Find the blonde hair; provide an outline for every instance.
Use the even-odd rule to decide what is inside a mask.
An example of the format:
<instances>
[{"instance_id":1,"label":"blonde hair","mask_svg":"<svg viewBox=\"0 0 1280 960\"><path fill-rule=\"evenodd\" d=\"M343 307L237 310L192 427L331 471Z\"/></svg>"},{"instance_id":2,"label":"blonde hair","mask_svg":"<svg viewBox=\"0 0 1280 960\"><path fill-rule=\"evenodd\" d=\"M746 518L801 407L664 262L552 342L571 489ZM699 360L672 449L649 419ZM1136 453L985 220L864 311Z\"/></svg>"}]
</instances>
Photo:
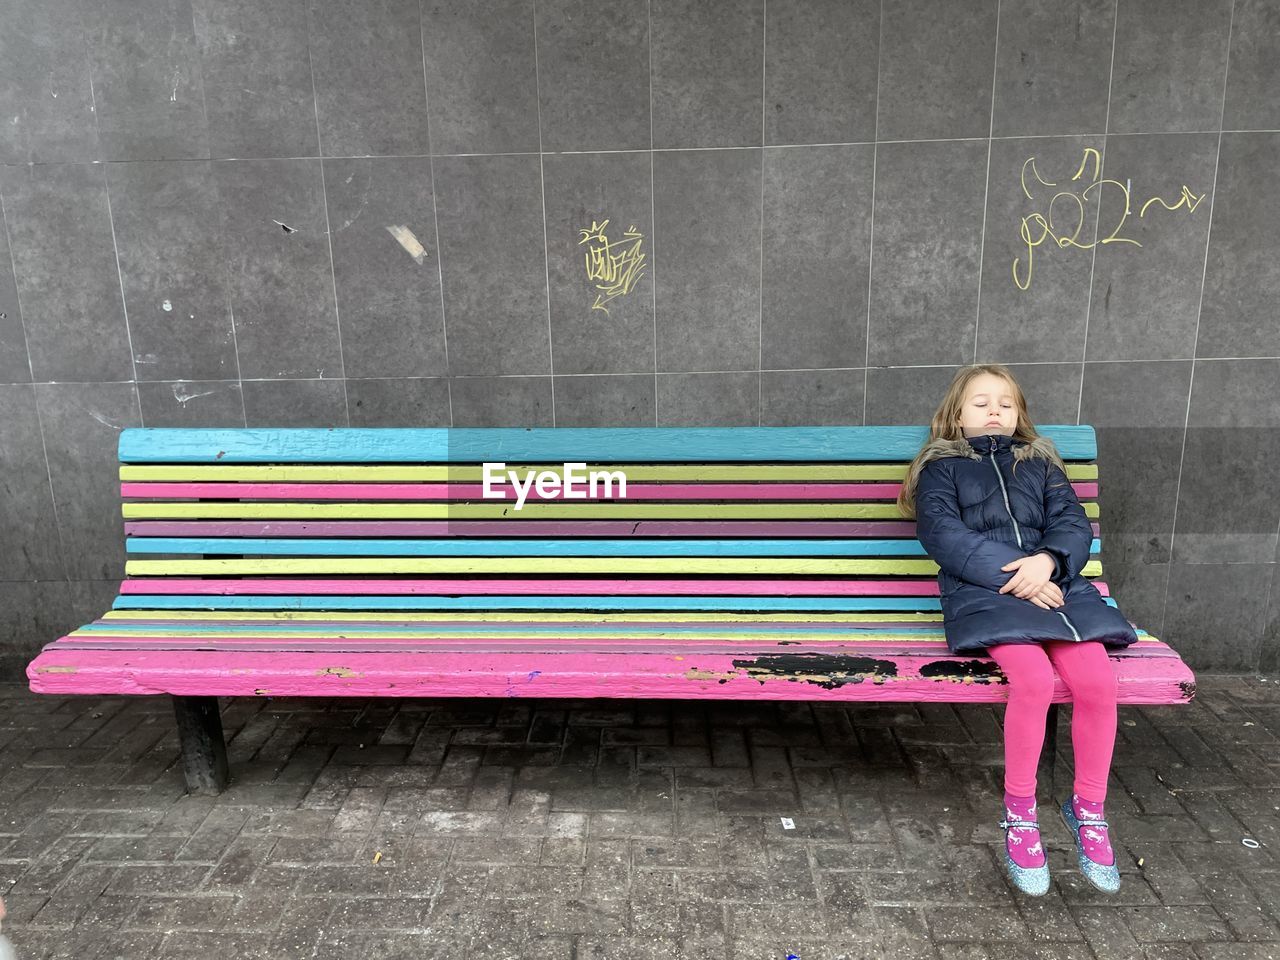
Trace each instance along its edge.
<instances>
[{"instance_id":1,"label":"blonde hair","mask_svg":"<svg viewBox=\"0 0 1280 960\"><path fill-rule=\"evenodd\" d=\"M1008 383L1017 414L1016 425L1012 435L1014 440L1031 443L1041 437L1028 416L1024 394L1009 368L1001 363L968 365L958 370L941 403L932 417L928 439L908 467L897 501L897 507L904 518L915 519L914 504L919 475L925 464L934 457L928 455L930 445L937 440L961 440L967 443L959 421L968 386L973 379L985 373L1000 377ZM1049 458L1065 473L1065 465L1054 451ZM1017 459L1012 467L1016 471Z\"/></svg>"}]
</instances>

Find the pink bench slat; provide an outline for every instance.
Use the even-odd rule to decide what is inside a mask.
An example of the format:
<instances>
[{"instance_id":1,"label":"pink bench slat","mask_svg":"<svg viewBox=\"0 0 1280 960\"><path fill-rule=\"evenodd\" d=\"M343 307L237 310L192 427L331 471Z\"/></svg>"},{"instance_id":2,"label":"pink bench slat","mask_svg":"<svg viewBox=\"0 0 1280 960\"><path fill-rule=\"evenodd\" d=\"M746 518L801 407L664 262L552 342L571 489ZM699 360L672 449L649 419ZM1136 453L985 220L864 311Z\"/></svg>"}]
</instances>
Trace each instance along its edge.
<instances>
[{"instance_id":1,"label":"pink bench slat","mask_svg":"<svg viewBox=\"0 0 1280 960\"><path fill-rule=\"evenodd\" d=\"M517 494L510 486L494 486L494 497L484 498L483 485L466 483L382 483L124 482L119 486L123 497L152 498L378 501L383 500L425 501L437 500L502 501L517 502ZM619 496L619 487L612 488L613 497L599 496L596 500L773 500L777 501L816 500L889 500L897 498L901 483L715 483L636 483L627 484L625 498ZM1071 485L1081 500L1097 498L1098 483L1076 482ZM544 497L533 487L528 491L527 500L564 501L563 490Z\"/></svg>"},{"instance_id":2,"label":"pink bench slat","mask_svg":"<svg viewBox=\"0 0 1280 960\"><path fill-rule=\"evenodd\" d=\"M669 653L622 654L585 652L433 653L427 663L421 657L396 653L292 654L241 652L137 651L58 650L47 649L30 683L39 693L170 694L181 696L464 697L609 697L846 701L1001 702L1007 700L1007 684L987 682L997 668L990 658L963 659L905 655L877 658L858 650L846 660L823 658L820 664L790 651L769 654ZM1174 704L1187 702L1194 692L1194 675L1178 657L1115 657L1121 704ZM1056 678L1053 702L1070 702L1069 690Z\"/></svg>"},{"instance_id":3,"label":"pink bench slat","mask_svg":"<svg viewBox=\"0 0 1280 960\"><path fill-rule=\"evenodd\" d=\"M121 594L293 595L356 594L383 595L519 594L540 595L573 594L608 595L658 595L672 593L696 595L833 596L939 596L937 580L859 581L796 578L784 580L664 579L566 579L544 580L500 579L290 580L275 578L246 580L134 577L122 582ZM1093 581L1102 596L1110 596L1105 582Z\"/></svg>"}]
</instances>

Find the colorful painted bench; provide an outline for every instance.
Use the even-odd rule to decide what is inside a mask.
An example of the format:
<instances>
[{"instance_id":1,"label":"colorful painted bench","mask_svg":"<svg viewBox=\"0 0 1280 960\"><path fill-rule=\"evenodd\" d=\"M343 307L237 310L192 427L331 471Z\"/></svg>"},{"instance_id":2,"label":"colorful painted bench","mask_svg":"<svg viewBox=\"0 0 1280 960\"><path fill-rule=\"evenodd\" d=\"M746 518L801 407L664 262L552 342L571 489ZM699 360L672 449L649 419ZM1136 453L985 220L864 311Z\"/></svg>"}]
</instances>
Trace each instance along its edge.
<instances>
[{"instance_id":1,"label":"colorful painted bench","mask_svg":"<svg viewBox=\"0 0 1280 960\"><path fill-rule=\"evenodd\" d=\"M53 694L173 695L191 791L221 791L229 776L217 697L606 697L983 703L1005 700L1004 679L992 659L950 656L942 636L936 567L894 505L906 466L927 436L924 427L313 429L124 429L118 441L127 559L120 595L105 615L44 647L27 669L32 691ZM1194 697L1194 676L1173 649L1139 628L1139 642L1114 654L1122 704L1176 704ZM1054 440L1097 535L1096 435L1089 425L1041 428ZM1085 573L1108 598L1096 539ZM1058 681L1045 752L1054 756L1057 704L1071 698ZM524 494L497 477L512 471Z\"/></svg>"}]
</instances>

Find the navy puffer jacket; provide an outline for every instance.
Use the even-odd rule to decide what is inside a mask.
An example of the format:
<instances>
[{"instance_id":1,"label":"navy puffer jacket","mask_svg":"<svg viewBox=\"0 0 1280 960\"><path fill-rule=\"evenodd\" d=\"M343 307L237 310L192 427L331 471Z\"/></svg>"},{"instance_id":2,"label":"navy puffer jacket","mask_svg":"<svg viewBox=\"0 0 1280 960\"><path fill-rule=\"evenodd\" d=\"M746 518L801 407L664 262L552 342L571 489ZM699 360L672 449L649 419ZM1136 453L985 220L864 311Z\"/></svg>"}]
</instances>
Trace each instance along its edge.
<instances>
[{"instance_id":1,"label":"navy puffer jacket","mask_svg":"<svg viewBox=\"0 0 1280 960\"><path fill-rule=\"evenodd\" d=\"M915 501L918 540L940 567L938 577L946 641L952 654L971 653L1002 643L1039 643L1044 640L1099 641L1110 647L1124 647L1138 640L1135 629L1116 607L1109 606L1081 571L1088 559L1093 535L1091 525L1065 474L1046 454L1054 449L1051 439L1039 436L1029 443L1000 433L929 443L919 477ZM1044 551L1055 559L1056 567L1051 579L1062 590L1064 606L1047 609L999 589L1017 573L1000 569L1012 560Z\"/></svg>"}]
</instances>

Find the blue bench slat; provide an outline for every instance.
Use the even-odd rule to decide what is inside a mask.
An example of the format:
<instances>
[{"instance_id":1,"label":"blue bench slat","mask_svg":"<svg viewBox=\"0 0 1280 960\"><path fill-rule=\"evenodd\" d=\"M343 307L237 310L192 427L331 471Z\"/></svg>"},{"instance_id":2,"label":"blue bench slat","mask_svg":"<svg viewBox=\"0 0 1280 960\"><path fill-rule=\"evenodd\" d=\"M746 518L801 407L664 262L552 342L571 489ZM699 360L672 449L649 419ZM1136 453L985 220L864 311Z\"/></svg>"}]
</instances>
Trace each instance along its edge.
<instances>
[{"instance_id":1,"label":"blue bench slat","mask_svg":"<svg viewBox=\"0 0 1280 960\"><path fill-rule=\"evenodd\" d=\"M660 462L909 461L929 437L925 426L860 426L848 427L434 428L126 428L120 432L118 451L121 463L384 463L581 462L594 463ZM1037 430L1053 440L1064 460L1095 460L1097 439L1091 425L1046 425Z\"/></svg>"}]
</instances>

